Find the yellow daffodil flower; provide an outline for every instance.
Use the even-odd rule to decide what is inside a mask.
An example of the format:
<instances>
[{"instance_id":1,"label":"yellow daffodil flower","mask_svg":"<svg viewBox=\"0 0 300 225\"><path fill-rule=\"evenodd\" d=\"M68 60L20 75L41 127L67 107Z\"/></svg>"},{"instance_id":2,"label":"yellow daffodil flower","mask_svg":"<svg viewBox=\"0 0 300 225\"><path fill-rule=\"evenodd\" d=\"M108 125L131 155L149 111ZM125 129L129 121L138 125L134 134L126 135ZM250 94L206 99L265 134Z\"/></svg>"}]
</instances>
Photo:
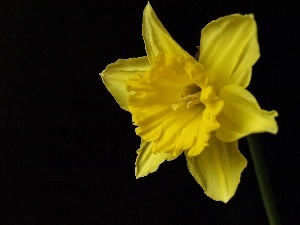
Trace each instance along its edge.
<instances>
[{"instance_id":1,"label":"yellow daffodil flower","mask_svg":"<svg viewBox=\"0 0 300 225\"><path fill-rule=\"evenodd\" d=\"M248 15L235 14L223 17L211 22L202 30L200 42L199 53L196 59L190 55L175 42L159 20L149 3L144 9L142 31L146 48L147 56L138 58L121 59L107 66L101 74L102 79L108 90L123 109L130 112L136 129L136 133L142 139L136 162L136 178L143 177L157 170L160 164L166 160L173 160L184 152L187 162L188 169L197 182L204 190L205 194L215 200L227 202L234 194L240 181L241 172L247 166L247 161L239 151L237 140L252 133L267 132L276 134L278 129L275 117L279 114L275 111L266 111L261 109L253 95L245 89L250 82L252 67L260 56L257 35L256 23L252 14Z\"/></svg>"}]
</instances>

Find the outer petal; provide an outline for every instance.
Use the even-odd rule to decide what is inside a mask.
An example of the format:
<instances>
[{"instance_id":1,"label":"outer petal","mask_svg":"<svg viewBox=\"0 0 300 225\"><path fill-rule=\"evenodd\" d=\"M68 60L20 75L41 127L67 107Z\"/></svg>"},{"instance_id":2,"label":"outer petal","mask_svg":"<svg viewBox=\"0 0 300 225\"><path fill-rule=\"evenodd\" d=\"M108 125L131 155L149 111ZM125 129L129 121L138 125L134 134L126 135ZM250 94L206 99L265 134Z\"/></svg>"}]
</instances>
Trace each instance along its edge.
<instances>
[{"instance_id":1,"label":"outer petal","mask_svg":"<svg viewBox=\"0 0 300 225\"><path fill-rule=\"evenodd\" d=\"M191 158L186 156L187 164L190 172L197 182L204 190L205 194L217 201L222 201L225 203L229 201L229 200L235 193L240 180L241 173L247 165L247 161L242 154L238 151L238 142L225 143L220 141L212 134L209 145L200 155Z\"/></svg>"},{"instance_id":2,"label":"outer petal","mask_svg":"<svg viewBox=\"0 0 300 225\"><path fill-rule=\"evenodd\" d=\"M252 67L259 57L260 56L257 38L257 27L253 15L247 15L243 16L238 14L230 15L211 22L201 31L200 50L200 55L199 62L204 65L205 73L209 78L210 82L213 83L216 88L220 90L224 86L230 84L237 84L243 87L247 87L251 78L251 71Z\"/></svg>"},{"instance_id":3,"label":"outer petal","mask_svg":"<svg viewBox=\"0 0 300 225\"><path fill-rule=\"evenodd\" d=\"M121 108L128 111L127 100L129 94L126 89L126 81L130 76L143 74L150 69L150 64L147 57L139 57L141 58L120 59L113 63L108 65L104 71L100 75L105 85L108 90L113 96Z\"/></svg>"},{"instance_id":4,"label":"outer petal","mask_svg":"<svg viewBox=\"0 0 300 225\"><path fill-rule=\"evenodd\" d=\"M275 110L271 111L266 111L261 109L253 95L248 91L241 87L237 85L229 85L223 88L222 88L219 94L224 102L224 107L221 114L218 118L218 120L221 125L221 127L217 130L216 135L221 141L229 142L237 140L252 133L269 132L275 134L278 132L278 127L275 118L278 114Z\"/></svg>"},{"instance_id":5,"label":"outer petal","mask_svg":"<svg viewBox=\"0 0 300 225\"><path fill-rule=\"evenodd\" d=\"M151 6L149 2L145 8L143 16L143 22L142 31L148 57L151 64L153 64L156 56L161 52L166 53L175 57L181 57L185 55L190 55L186 51L181 48L182 47L175 42L172 38L168 32L157 17Z\"/></svg>"},{"instance_id":6,"label":"outer petal","mask_svg":"<svg viewBox=\"0 0 300 225\"><path fill-rule=\"evenodd\" d=\"M170 161L176 158L170 153L161 153L153 154L152 151L152 142L146 142L142 140L140 148L137 152L138 155L136 160L135 167L135 174L136 178L138 178L146 176L150 173L152 173L156 171L161 163L162 163L166 160Z\"/></svg>"}]
</instances>

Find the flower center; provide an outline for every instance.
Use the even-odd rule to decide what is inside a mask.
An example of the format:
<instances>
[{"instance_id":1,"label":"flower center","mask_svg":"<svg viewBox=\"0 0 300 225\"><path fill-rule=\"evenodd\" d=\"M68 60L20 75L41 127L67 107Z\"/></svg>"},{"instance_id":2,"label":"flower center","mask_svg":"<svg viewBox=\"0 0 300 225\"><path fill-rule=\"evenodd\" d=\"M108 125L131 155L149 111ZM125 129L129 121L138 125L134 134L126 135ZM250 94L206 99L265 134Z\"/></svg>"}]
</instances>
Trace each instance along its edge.
<instances>
[{"instance_id":1,"label":"flower center","mask_svg":"<svg viewBox=\"0 0 300 225\"><path fill-rule=\"evenodd\" d=\"M153 142L152 153L171 153L175 156L179 156L184 151L188 150L188 157L198 156L208 144L212 132L216 130L220 127L217 117L223 107L223 100L218 96L218 92L213 86L209 85L208 78L204 77L203 66L193 59L175 57L164 54L159 54L156 59L150 70L142 74L137 74L127 79L126 88L130 94L128 100L128 108L132 115L132 119L136 127L136 134L140 136L145 142Z\"/></svg>"},{"instance_id":2,"label":"flower center","mask_svg":"<svg viewBox=\"0 0 300 225\"><path fill-rule=\"evenodd\" d=\"M202 103L200 99L201 95L201 91L197 92L193 94L189 94L186 96L184 96L180 95L181 102L182 101L186 101L187 103L187 107L188 109L198 104Z\"/></svg>"}]
</instances>

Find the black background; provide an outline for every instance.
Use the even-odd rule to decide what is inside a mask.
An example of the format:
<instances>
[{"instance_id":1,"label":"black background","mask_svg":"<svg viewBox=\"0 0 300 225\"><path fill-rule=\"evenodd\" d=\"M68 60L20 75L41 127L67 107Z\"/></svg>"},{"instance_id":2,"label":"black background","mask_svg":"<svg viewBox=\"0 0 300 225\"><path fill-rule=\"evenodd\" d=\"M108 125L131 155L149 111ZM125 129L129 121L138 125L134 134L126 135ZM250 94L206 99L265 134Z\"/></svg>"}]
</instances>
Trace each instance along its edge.
<instances>
[{"instance_id":1,"label":"black background","mask_svg":"<svg viewBox=\"0 0 300 225\"><path fill-rule=\"evenodd\" d=\"M245 138L240 141L241 152L247 157L249 163L242 175L242 179L236 194L227 204L216 202L207 197L188 172L184 157L162 164L157 172L146 177L136 180L134 174L135 153L140 141L134 132L129 113L121 110L104 86L98 74L109 64L120 58L144 56L145 50L141 34L142 13L147 1L141 0L123 1L19 1L1 0L0 5L0 72L0 126L1 130L0 167L0 224L202 224L268 224L261 199L249 151ZM161 21L176 41L191 54L195 54L202 28L213 19L233 13L254 13L258 26L261 57L254 67L252 80L248 89L254 94L263 108L268 110L276 109L278 113L279 135L261 134L260 139L274 192L283 224L299 224L299 156L298 118L299 88L299 7L288 2L260 1L190 1L152 0L151 4Z\"/></svg>"}]
</instances>

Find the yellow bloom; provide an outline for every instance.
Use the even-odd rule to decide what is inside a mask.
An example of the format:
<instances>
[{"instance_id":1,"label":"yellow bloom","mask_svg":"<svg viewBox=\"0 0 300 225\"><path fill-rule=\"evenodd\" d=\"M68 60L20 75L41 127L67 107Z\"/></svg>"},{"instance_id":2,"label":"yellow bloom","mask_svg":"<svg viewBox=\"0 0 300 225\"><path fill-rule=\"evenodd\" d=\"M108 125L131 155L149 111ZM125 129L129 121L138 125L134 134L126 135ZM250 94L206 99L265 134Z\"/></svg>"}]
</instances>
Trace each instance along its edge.
<instances>
[{"instance_id":1,"label":"yellow bloom","mask_svg":"<svg viewBox=\"0 0 300 225\"><path fill-rule=\"evenodd\" d=\"M253 95L245 89L250 82L252 67L259 57L259 46L257 40L257 29L253 15L245 15L235 14L220 18L208 24L201 32L199 54L196 59L191 56L175 42L160 22L149 3L144 10L142 31L147 53L146 57L126 59L121 59L107 66L101 74L102 79L107 88L122 108L130 112L136 129L136 133L142 140L136 163L136 178L142 177L156 171L162 162L175 159L184 151L189 171L208 196L215 200L226 202L233 196L240 181L241 172L247 166L247 161L239 151L237 140L251 133L268 132L275 134L278 130L277 124L274 118L278 115L276 111L266 111L261 109Z\"/></svg>"}]
</instances>

